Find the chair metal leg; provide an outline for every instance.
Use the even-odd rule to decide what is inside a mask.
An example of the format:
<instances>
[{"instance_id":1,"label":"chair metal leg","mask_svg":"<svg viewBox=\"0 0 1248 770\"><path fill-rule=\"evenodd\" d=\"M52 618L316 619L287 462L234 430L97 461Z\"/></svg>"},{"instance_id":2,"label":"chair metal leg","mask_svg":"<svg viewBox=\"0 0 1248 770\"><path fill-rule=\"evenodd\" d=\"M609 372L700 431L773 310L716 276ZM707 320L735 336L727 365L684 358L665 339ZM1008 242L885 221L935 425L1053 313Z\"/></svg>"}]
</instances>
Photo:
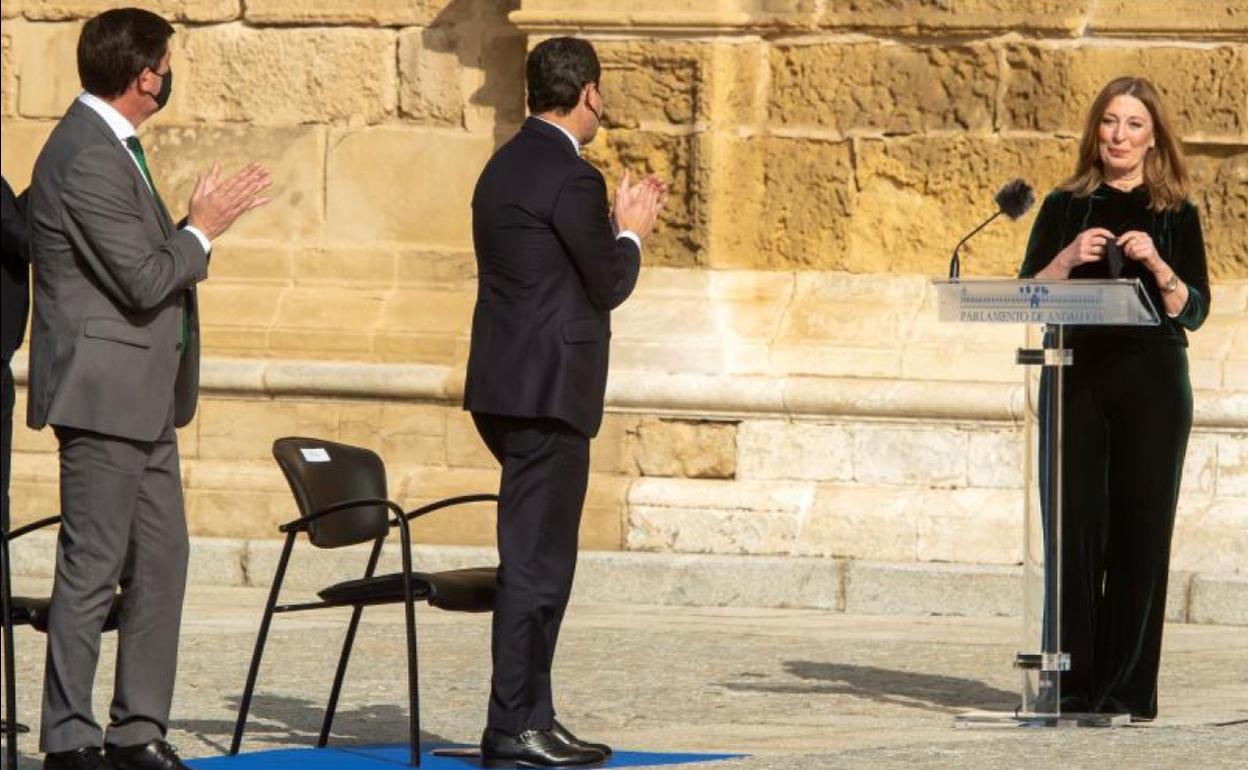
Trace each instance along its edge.
<instances>
[{"instance_id":1,"label":"chair metal leg","mask_svg":"<svg viewBox=\"0 0 1248 770\"><path fill-rule=\"evenodd\" d=\"M411 544L407 520L402 516L398 516L398 521L402 543L401 554L402 558L406 633L407 641L409 699L409 730L410 764L414 767L420 767L420 730L418 684L418 663L414 600L412 585Z\"/></svg>"},{"instance_id":2,"label":"chair metal leg","mask_svg":"<svg viewBox=\"0 0 1248 770\"><path fill-rule=\"evenodd\" d=\"M339 661L317 744L318 749L327 745L349 659L362 613L362 606L357 605L353 609L341 652ZM365 579L373 577L385 538L378 538L375 542L364 575Z\"/></svg>"},{"instance_id":3,"label":"chair metal leg","mask_svg":"<svg viewBox=\"0 0 1248 770\"><path fill-rule=\"evenodd\" d=\"M11 587L8 533L3 531L0 535L0 618L3 624L3 647L5 719L4 729L6 746L7 767L16 770L17 763L16 678L15 670L14 633L12 614L12 591Z\"/></svg>"},{"instance_id":4,"label":"chair metal leg","mask_svg":"<svg viewBox=\"0 0 1248 770\"><path fill-rule=\"evenodd\" d=\"M297 533L292 531L288 535L279 561L258 634L244 690L240 704L240 708L229 754L238 755L262 656L274 611L291 554L295 538Z\"/></svg>"}]
</instances>

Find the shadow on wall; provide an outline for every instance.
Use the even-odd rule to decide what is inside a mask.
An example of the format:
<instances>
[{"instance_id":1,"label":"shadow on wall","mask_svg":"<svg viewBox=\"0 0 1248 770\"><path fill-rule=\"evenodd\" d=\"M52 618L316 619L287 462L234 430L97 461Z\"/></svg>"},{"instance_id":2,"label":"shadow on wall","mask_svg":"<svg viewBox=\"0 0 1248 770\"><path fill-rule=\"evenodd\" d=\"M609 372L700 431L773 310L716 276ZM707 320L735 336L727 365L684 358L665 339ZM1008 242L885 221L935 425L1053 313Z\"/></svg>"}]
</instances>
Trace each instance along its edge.
<instances>
[{"instance_id":1,"label":"shadow on wall","mask_svg":"<svg viewBox=\"0 0 1248 770\"><path fill-rule=\"evenodd\" d=\"M1019 697L1017 693L996 688L977 680L859 665L805 661L786 661L783 665L786 679L774 681L758 681L769 677L756 673L743 673L739 677L755 681L738 681L719 685L730 690L802 695L847 695L880 703L940 712L954 713L969 709L1010 709L1017 705Z\"/></svg>"},{"instance_id":2,"label":"shadow on wall","mask_svg":"<svg viewBox=\"0 0 1248 770\"><path fill-rule=\"evenodd\" d=\"M452 0L420 34L419 51L411 54L416 58L404 71L404 77L416 80L414 89L405 88L401 108L404 115L447 125L458 125L475 132L492 132L496 148L513 135L525 117L524 63L527 52L526 37L508 18L509 13L519 7L521 0Z\"/></svg>"}]
</instances>

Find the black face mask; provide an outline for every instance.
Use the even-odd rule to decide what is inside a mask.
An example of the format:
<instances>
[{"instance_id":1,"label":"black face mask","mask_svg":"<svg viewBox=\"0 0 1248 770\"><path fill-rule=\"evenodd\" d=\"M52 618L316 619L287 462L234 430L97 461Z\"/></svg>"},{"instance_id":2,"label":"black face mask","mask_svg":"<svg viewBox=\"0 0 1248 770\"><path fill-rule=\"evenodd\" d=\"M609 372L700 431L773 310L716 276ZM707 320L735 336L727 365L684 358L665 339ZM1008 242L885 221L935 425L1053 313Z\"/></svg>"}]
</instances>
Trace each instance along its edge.
<instances>
[{"instance_id":1,"label":"black face mask","mask_svg":"<svg viewBox=\"0 0 1248 770\"><path fill-rule=\"evenodd\" d=\"M161 86L158 92L153 97L156 103L158 111L166 106L171 94L173 77L171 67L167 72L162 75L156 73L161 76L162 80Z\"/></svg>"}]
</instances>

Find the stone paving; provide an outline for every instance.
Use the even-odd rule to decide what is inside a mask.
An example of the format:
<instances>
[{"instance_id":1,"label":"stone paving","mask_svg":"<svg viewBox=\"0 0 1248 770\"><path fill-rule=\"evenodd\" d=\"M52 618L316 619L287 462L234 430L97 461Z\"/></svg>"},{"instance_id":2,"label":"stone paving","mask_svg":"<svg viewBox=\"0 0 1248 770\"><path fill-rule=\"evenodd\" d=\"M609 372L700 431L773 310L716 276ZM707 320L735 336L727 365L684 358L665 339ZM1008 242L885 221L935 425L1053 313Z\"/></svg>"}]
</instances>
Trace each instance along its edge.
<instances>
[{"instance_id":1,"label":"stone paving","mask_svg":"<svg viewBox=\"0 0 1248 770\"><path fill-rule=\"evenodd\" d=\"M1017 677L1009 666L1019 628L1017 619L853 615L810 610L719 609L577 604L568 612L556 672L561 719L580 734L630 749L747 753L747 759L687 767L735 770L842 768L999 768L1030 765L1051 768L1243 768L1248 760L1248 634L1241 628L1176 624L1168 627L1161 685L1161 717L1151 724L1113 729L954 729L953 716L963 709L1007 709L1015 704ZM262 589L193 587L187 599L179 681L170 738L186 757L213 756L226 750L265 594ZM315 739L348 611L336 610L276 618L244 750L311 745ZM473 742L482 728L488 682L489 616L455 615L421 607L418 613L425 740ZM406 716L400 612L395 608L367 609L333 734L336 743L402 743ZM43 638L27 630L18 630L19 713L27 723L37 723ZM97 690L96 715L106 715L116 638L107 637ZM24 736L21 770L39 767L33 736ZM47 590L47 580L19 579L18 592Z\"/></svg>"}]
</instances>

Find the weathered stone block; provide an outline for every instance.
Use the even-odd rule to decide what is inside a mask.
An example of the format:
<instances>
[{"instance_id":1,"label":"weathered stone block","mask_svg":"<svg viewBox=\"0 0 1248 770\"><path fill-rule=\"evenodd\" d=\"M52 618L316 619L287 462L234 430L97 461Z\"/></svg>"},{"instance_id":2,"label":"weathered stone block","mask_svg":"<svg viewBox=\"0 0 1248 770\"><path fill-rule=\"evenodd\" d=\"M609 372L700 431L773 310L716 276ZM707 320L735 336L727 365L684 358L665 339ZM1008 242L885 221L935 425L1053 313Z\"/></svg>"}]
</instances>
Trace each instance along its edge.
<instances>
[{"instance_id":1,"label":"weathered stone block","mask_svg":"<svg viewBox=\"0 0 1248 770\"><path fill-rule=\"evenodd\" d=\"M18 95L17 57L14 51L13 41L11 31L13 27L21 25L6 23L0 34L0 113L6 118L17 113Z\"/></svg>"},{"instance_id":2,"label":"weathered stone block","mask_svg":"<svg viewBox=\"0 0 1248 770\"><path fill-rule=\"evenodd\" d=\"M1191 198L1200 208L1202 230L1205 238L1210 276L1219 279L1248 279L1248 151L1212 150L1192 152L1188 157L1188 165L1191 178Z\"/></svg>"},{"instance_id":3,"label":"weathered stone block","mask_svg":"<svg viewBox=\"0 0 1248 770\"><path fill-rule=\"evenodd\" d=\"M811 511L803 523L795 552L800 554L900 561L954 561L972 563L1013 564L1022 556L1019 523L1022 518L1022 494L1013 490L989 489L923 489L917 486L853 484L820 484Z\"/></svg>"},{"instance_id":4,"label":"weathered stone block","mask_svg":"<svg viewBox=\"0 0 1248 770\"><path fill-rule=\"evenodd\" d=\"M399 35L399 71L401 86L401 110L403 115L422 123L461 126L463 122L464 93L462 80L461 49L469 42L462 39L464 32L454 27L440 26L404 30Z\"/></svg>"},{"instance_id":5,"label":"weathered stone block","mask_svg":"<svg viewBox=\"0 0 1248 770\"><path fill-rule=\"evenodd\" d=\"M212 282L228 283L245 282L283 285L291 282L296 274L295 259L288 241L243 241L239 239L228 239L214 245L209 270L209 276Z\"/></svg>"},{"instance_id":6,"label":"weathered stone block","mask_svg":"<svg viewBox=\"0 0 1248 770\"><path fill-rule=\"evenodd\" d=\"M913 0L858 0L852 3L827 3L821 21L821 25L900 34L925 35L962 33L1029 32L1067 37L1077 34L1083 25L1088 6L1084 0Z\"/></svg>"},{"instance_id":7,"label":"weathered stone block","mask_svg":"<svg viewBox=\"0 0 1248 770\"><path fill-rule=\"evenodd\" d=\"M705 553L745 553L754 554L789 553L797 541L802 521L813 496L813 485L802 483L700 481L679 479L640 479L629 491L629 514L626 544L629 549Z\"/></svg>"},{"instance_id":8,"label":"weathered stone block","mask_svg":"<svg viewBox=\"0 0 1248 770\"><path fill-rule=\"evenodd\" d=\"M294 250L292 258L294 273L299 283L347 286L357 288L389 288L395 284L398 258L394 251L384 247L361 246L345 243Z\"/></svg>"},{"instance_id":9,"label":"weathered stone block","mask_svg":"<svg viewBox=\"0 0 1248 770\"><path fill-rule=\"evenodd\" d=\"M440 405L387 403L382 406L376 429L381 443L378 451L388 465L400 467L410 465L444 466L446 462L446 408ZM354 423L362 428L363 422L357 419Z\"/></svg>"},{"instance_id":10,"label":"weathered stone block","mask_svg":"<svg viewBox=\"0 0 1248 770\"><path fill-rule=\"evenodd\" d=\"M82 90L76 67L76 50L81 24L76 22L58 23L32 23L10 22L13 49L11 54L17 79L17 111L25 117L36 118L60 118Z\"/></svg>"},{"instance_id":11,"label":"weathered stone block","mask_svg":"<svg viewBox=\"0 0 1248 770\"><path fill-rule=\"evenodd\" d=\"M607 185L609 201L614 199L615 191L625 170L629 170L634 180L648 173L655 173L669 183L670 197L654 232L645 245L645 257L647 265L688 266L697 264L706 238L706 224L702 214L706 191L701 183L702 173L697 160L698 140L692 136L678 136L620 129L610 130L601 130L596 140L585 148L585 157L602 171Z\"/></svg>"},{"instance_id":12,"label":"weathered stone block","mask_svg":"<svg viewBox=\"0 0 1248 770\"><path fill-rule=\"evenodd\" d=\"M728 479L734 477L736 469L736 425L732 423L667 419L648 419L641 422L633 433L632 454L638 472L643 476L668 476L672 477Z\"/></svg>"},{"instance_id":13,"label":"weathered stone block","mask_svg":"<svg viewBox=\"0 0 1248 770\"><path fill-rule=\"evenodd\" d=\"M212 460L264 460L271 464L271 447L274 440L283 436L297 435L332 439L338 431L338 412L327 404L307 402L301 403L263 399L208 398L200 401L199 408L199 424L200 458Z\"/></svg>"},{"instance_id":14,"label":"weathered stone block","mask_svg":"<svg viewBox=\"0 0 1248 770\"><path fill-rule=\"evenodd\" d=\"M1214 494L1216 490L1216 479L1218 467L1218 435L1202 432L1192 432L1188 442L1182 476L1181 489L1183 494L1195 494L1206 496Z\"/></svg>"},{"instance_id":15,"label":"weathered stone block","mask_svg":"<svg viewBox=\"0 0 1248 770\"><path fill-rule=\"evenodd\" d=\"M312 287L294 287L285 294L270 336L271 347L275 352L304 353L290 357L308 357L306 353L315 352L317 357L333 357L339 354L346 358L367 359L371 357L372 340L388 296L385 289L355 289Z\"/></svg>"},{"instance_id":16,"label":"weathered stone block","mask_svg":"<svg viewBox=\"0 0 1248 770\"><path fill-rule=\"evenodd\" d=\"M243 121L261 125L296 125L306 123L376 123L394 114L397 106L396 33L386 29L294 28L255 28L235 23L188 29L174 41L182 46L172 65L180 72L173 99L174 121Z\"/></svg>"},{"instance_id":17,"label":"weathered stone block","mask_svg":"<svg viewBox=\"0 0 1248 770\"><path fill-rule=\"evenodd\" d=\"M925 280L917 277L882 282L868 277L839 273L810 271L798 273L793 297L780 330L773 342L777 345L818 346L841 349L860 348L866 356L869 350L887 352L894 363L899 357L899 352L890 345L879 345L878 340L905 340L915 322L913 308L923 297Z\"/></svg>"},{"instance_id":18,"label":"weathered stone block","mask_svg":"<svg viewBox=\"0 0 1248 770\"><path fill-rule=\"evenodd\" d=\"M475 133L492 133L498 143L511 136L526 116L526 94L524 76L524 67L527 54L526 39L512 26L505 24L505 15L502 20L489 23L483 35L478 62L463 71L462 87L467 99L464 109L464 122L467 129ZM491 8L497 7L506 14L505 4L490 4Z\"/></svg>"},{"instance_id":19,"label":"weathered stone block","mask_svg":"<svg viewBox=\"0 0 1248 770\"><path fill-rule=\"evenodd\" d=\"M755 479L791 479L821 481L845 481L853 478L853 434L846 425L772 420L746 420L739 424L737 441L738 453L738 477L744 480Z\"/></svg>"},{"instance_id":20,"label":"weathered stone block","mask_svg":"<svg viewBox=\"0 0 1248 770\"><path fill-rule=\"evenodd\" d=\"M857 199L852 212L850 247L841 265L852 272L911 272L929 275L943 271L947 264L946 250L996 209L992 196L1009 178L1022 177L1032 184L1041 198L1075 167L1076 142L1062 139L985 138L957 136L888 140L864 140L857 143L856 162ZM1016 223L1000 222L979 234L961 250L964 275L1016 275L1038 205ZM945 245L934 255L932 244Z\"/></svg>"},{"instance_id":21,"label":"weathered stone block","mask_svg":"<svg viewBox=\"0 0 1248 770\"><path fill-rule=\"evenodd\" d=\"M854 426L854 477L858 482L939 487L959 487L967 484L969 433L953 428L929 428L916 425L892 426L876 426L865 424Z\"/></svg>"},{"instance_id":22,"label":"weathered stone block","mask_svg":"<svg viewBox=\"0 0 1248 770\"><path fill-rule=\"evenodd\" d=\"M192 461L184 464L188 524L192 535L214 537L251 537L270 538L278 535L277 525L298 517L299 511L280 470L272 459L270 448L275 435L251 458L244 460L239 457Z\"/></svg>"},{"instance_id":23,"label":"weathered stone block","mask_svg":"<svg viewBox=\"0 0 1248 770\"><path fill-rule=\"evenodd\" d=\"M0 7L0 18L7 19L20 17L24 11L27 0L11 0L3 3Z\"/></svg>"},{"instance_id":24,"label":"weathered stone block","mask_svg":"<svg viewBox=\"0 0 1248 770\"><path fill-rule=\"evenodd\" d=\"M631 553L581 553L572 601L611 604L629 603L654 605L807 608L836 611L842 609L843 599L840 594L843 563L837 560L816 558L777 557Z\"/></svg>"},{"instance_id":25,"label":"weathered stone block","mask_svg":"<svg viewBox=\"0 0 1248 770\"><path fill-rule=\"evenodd\" d=\"M638 429L642 419L630 414L622 414L607 412L604 416L598 435L593 438L590 449L590 473L635 476L639 474L634 453Z\"/></svg>"},{"instance_id":26,"label":"weathered stone block","mask_svg":"<svg viewBox=\"0 0 1248 770\"><path fill-rule=\"evenodd\" d=\"M1248 35L1248 5L1241 0L1223 0L1219 3L1199 0L1101 0L1091 6L1088 22L1089 33L1099 36L1140 36L1222 38L1244 40Z\"/></svg>"},{"instance_id":27,"label":"weathered stone block","mask_svg":"<svg viewBox=\"0 0 1248 770\"><path fill-rule=\"evenodd\" d=\"M468 7L477 3L449 0L353 0L349 3L338 0L246 0L245 17L249 22L309 25L328 24L341 24L391 26L423 26L459 17L471 12Z\"/></svg>"},{"instance_id":28,"label":"weathered stone block","mask_svg":"<svg viewBox=\"0 0 1248 770\"><path fill-rule=\"evenodd\" d=\"M394 291L388 296L383 314L380 320L381 329L387 332L439 334L452 337L469 333L475 300L475 292L449 290L437 288Z\"/></svg>"},{"instance_id":29,"label":"weathered stone block","mask_svg":"<svg viewBox=\"0 0 1248 770\"><path fill-rule=\"evenodd\" d=\"M781 124L816 126L845 133L864 131L901 134L939 130L991 131L993 125L998 75L995 51L986 45L914 47L873 43L848 44L836 43L778 45L772 48L771 63L770 120Z\"/></svg>"},{"instance_id":30,"label":"weathered stone block","mask_svg":"<svg viewBox=\"0 0 1248 770\"><path fill-rule=\"evenodd\" d=\"M1174 531L1171 569L1208 573L1242 572L1248 561L1248 499L1226 495L1220 491L1217 497L1204 497L1194 494L1180 496Z\"/></svg>"},{"instance_id":31,"label":"weathered stone block","mask_svg":"<svg viewBox=\"0 0 1248 770\"><path fill-rule=\"evenodd\" d=\"M0 144L0 161L4 168L4 177L12 188L15 194L19 195L29 186L39 154L56 124L50 121L35 122L16 118L6 118L0 124L4 139Z\"/></svg>"},{"instance_id":32,"label":"weathered stone block","mask_svg":"<svg viewBox=\"0 0 1248 770\"><path fill-rule=\"evenodd\" d=\"M266 330L272 326L276 319L283 299L288 289L283 284L253 284L211 279L198 285L197 295L200 306L201 325L204 329L205 343L210 344L214 333L218 329L234 329L241 328Z\"/></svg>"},{"instance_id":33,"label":"weathered stone block","mask_svg":"<svg viewBox=\"0 0 1248 770\"><path fill-rule=\"evenodd\" d=\"M388 127L340 132L331 135L326 175L329 237L342 241L403 241L450 247L471 247L470 206L474 183L493 147L489 137Z\"/></svg>"},{"instance_id":34,"label":"weathered stone block","mask_svg":"<svg viewBox=\"0 0 1248 770\"><path fill-rule=\"evenodd\" d=\"M145 0L142 7L155 13L170 22L219 22L239 18L241 14L240 0ZM20 0L26 18L44 20L87 19L118 5L100 0ZM5 2L6 7L11 3Z\"/></svg>"},{"instance_id":35,"label":"weathered stone block","mask_svg":"<svg viewBox=\"0 0 1248 770\"><path fill-rule=\"evenodd\" d=\"M857 614L941 615L982 617L987 616L1015 616L1021 613L1020 578L1016 568L1000 566L921 564L910 565L851 561L846 564L845 583L845 612Z\"/></svg>"},{"instance_id":36,"label":"weathered stone block","mask_svg":"<svg viewBox=\"0 0 1248 770\"><path fill-rule=\"evenodd\" d=\"M849 240L848 222L855 198L850 143L768 137L749 141L749 147L742 150L756 157L733 159L746 162L736 174L739 185L749 185L735 198L736 204L720 210L726 214L731 212L734 222L717 220L716 227L741 228L745 231L737 251L723 260L735 266L747 265L760 268L839 269L844 263ZM758 177L745 176L755 170Z\"/></svg>"},{"instance_id":37,"label":"weathered stone block","mask_svg":"<svg viewBox=\"0 0 1248 770\"><path fill-rule=\"evenodd\" d=\"M1248 433L1230 433L1217 436L1217 479L1216 486L1218 495L1244 498L1248 498Z\"/></svg>"},{"instance_id":38,"label":"weathered stone block","mask_svg":"<svg viewBox=\"0 0 1248 770\"><path fill-rule=\"evenodd\" d=\"M207 173L214 162L221 162L221 178L225 179L251 161L261 162L272 173L272 184L267 193L269 203L242 216L222 239L222 243L242 239L257 239L299 241L317 238L321 231L324 205L323 170L325 151L324 129L316 126L272 128L241 126L205 127L158 126L142 133L153 176L173 216L178 219L187 211L191 192L198 177Z\"/></svg>"},{"instance_id":39,"label":"weathered stone block","mask_svg":"<svg viewBox=\"0 0 1248 770\"><path fill-rule=\"evenodd\" d=\"M968 465L968 483L973 487L1021 489L1023 485L1025 454L1024 432L1020 429L978 430L969 434Z\"/></svg>"},{"instance_id":40,"label":"weathered stone block","mask_svg":"<svg viewBox=\"0 0 1248 770\"><path fill-rule=\"evenodd\" d=\"M444 286L475 291L476 287L476 265L474 252L461 250L436 250L402 249L397 253L397 281L401 285Z\"/></svg>"},{"instance_id":41,"label":"weathered stone block","mask_svg":"<svg viewBox=\"0 0 1248 770\"><path fill-rule=\"evenodd\" d=\"M1190 618L1191 622L1208 624L1248 626L1248 574L1205 574L1194 576L1191 598Z\"/></svg>"},{"instance_id":42,"label":"weathered stone block","mask_svg":"<svg viewBox=\"0 0 1248 770\"><path fill-rule=\"evenodd\" d=\"M191 543L188 565L187 584L194 586L241 586L245 584L246 576L244 565L246 548L245 541L234 537L223 538L203 537L195 537Z\"/></svg>"},{"instance_id":43,"label":"weathered stone block","mask_svg":"<svg viewBox=\"0 0 1248 770\"><path fill-rule=\"evenodd\" d=\"M607 109L606 116L609 126L635 129L654 123L686 126L708 119L707 47L696 43L641 40L596 43L603 69L602 90Z\"/></svg>"},{"instance_id":44,"label":"weathered stone block","mask_svg":"<svg viewBox=\"0 0 1248 770\"><path fill-rule=\"evenodd\" d=\"M1066 46L1055 47L1039 43L1015 43L1006 46L1006 91L1002 104L1001 120L1003 128L1081 134L1086 114L1100 89L1114 78L1135 73L1149 77L1160 91L1177 133L1188 141L1215 136L1242 142L1248 134L1248 48L1226 45L1211 47Z\"/></svg>"}]
</instances>

